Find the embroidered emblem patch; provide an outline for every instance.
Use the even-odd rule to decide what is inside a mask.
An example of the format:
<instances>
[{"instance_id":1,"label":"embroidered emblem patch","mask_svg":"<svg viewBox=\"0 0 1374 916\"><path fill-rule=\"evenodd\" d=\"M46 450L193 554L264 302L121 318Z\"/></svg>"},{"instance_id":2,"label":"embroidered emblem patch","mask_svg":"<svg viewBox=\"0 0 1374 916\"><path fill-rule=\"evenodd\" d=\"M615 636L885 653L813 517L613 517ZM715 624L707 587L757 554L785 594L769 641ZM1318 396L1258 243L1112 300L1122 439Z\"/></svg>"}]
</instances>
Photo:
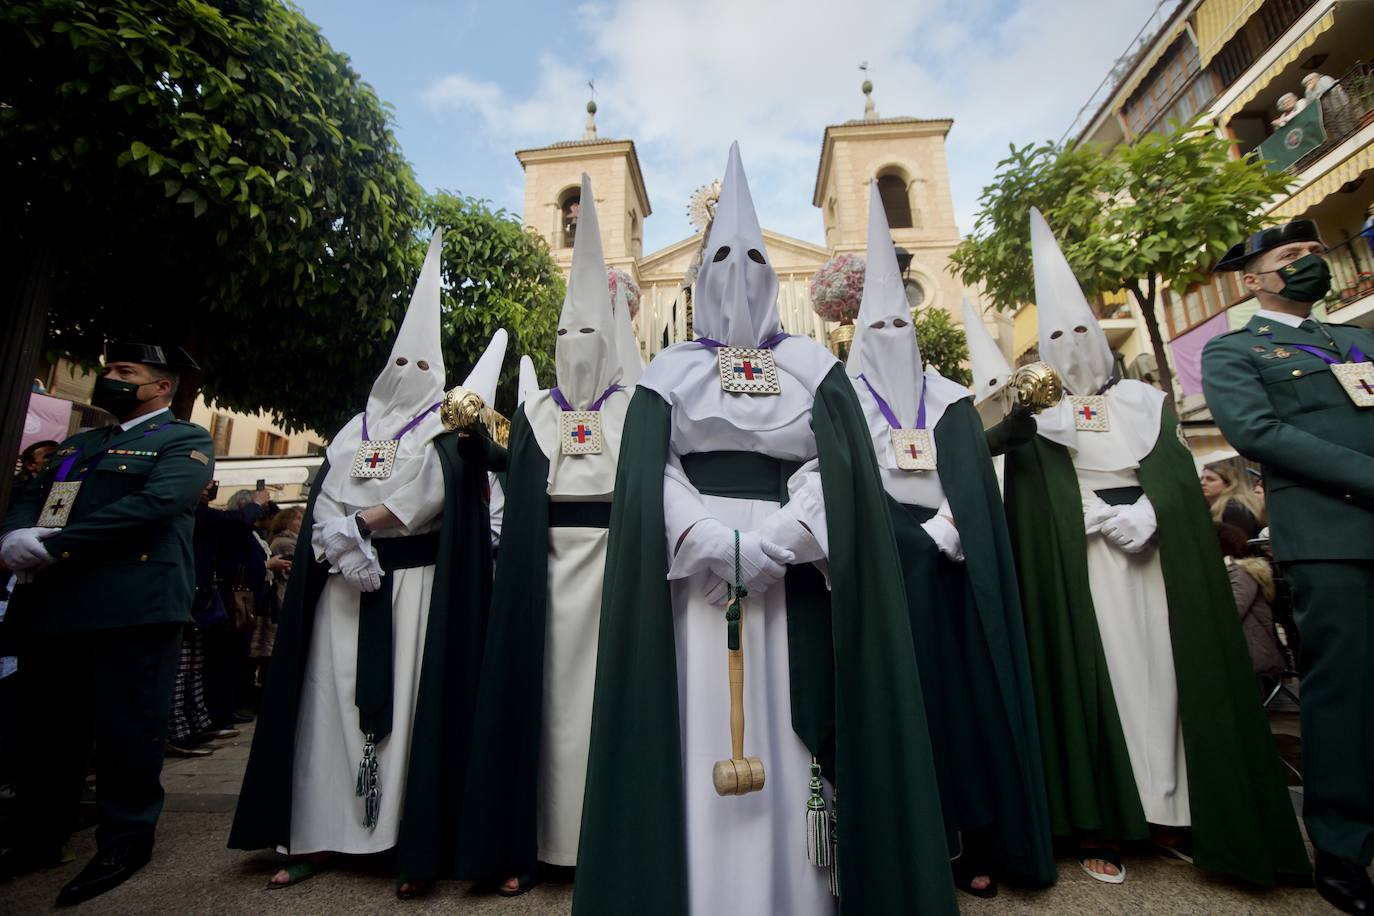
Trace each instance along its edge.
<instances>
[{"instance_id":1,"label":"embroidered emblem patch","mask_svg":"<svg viewBox=\"0 0 1374 916\"><path fill-rule=\"evenodd\" d=\"M388 479L392 474L398 447L398 440L364 440L356 451L350 477L362 479Z\"/></svg>"},{"instance_id":2,"label":"embroidered emblem patch","mask_svg":"<svg viewBox=\"0 0 1374 916\"><path fill-rule=\"evenodd\" d=\"M1331 371L1356 406L1363 407L1374 407L1374 362L1365 361L1353 363L1341 363L1331 365Z\"/></svg>"},{"instance_id":3,"label":"embroidered emblem patch","mask_svg":"<svg viewBox=\"0 0 1374 916\"><path fill-rule=\"evenodd\" d=\"M204 465L209 465L209 457L203 453L197 450L192 450L188 457Z\"/></svg>"},{"instance_id":4,"label":"embroidered emblem patch","mask_svg":"<svg viewBox=\"0 0 1374 916\"><path fill-rule=\"evenodd\" d=\"M63 482L54 482L48 494L36 523L37 527L50 528L63 528L67 523L73 506L82 485L81 481L65 481Z\"/></svg>"},{"instance_id":5,"label":"embroidered emblem patch","mask_svg":"<svg viewBox=\"0 0 1374 916\"><path fill-rule=\"evenodd\" d=\"M1070 396L1069 398L1074 415L1075 429L1081 431L1110 431L1106 398L1103 394L1089 396Z\"/></svg>"},{"instance_id":6,"label":"embroidered emblem patch","mask_svg":"<svg viewBox=\"0 0 1374 916\"><path fill-rule=\"evenodd\" d=\"M778 372L772 351L767 349L751 348L719 347L717 351L721 385L724 391L734 393L759 394L779 394L781 390Z\"/></svg>"},{"instance_id":7,"label":"embroidered emblem patch","mask_svg":"<svg viewBox=\"0 0 1374 916\"><path fill-rule=\"evenodd\" d=\"M891 429L891 440L898 468L905 471L927 471L936 469L935 456L931 443L929 430L921 429Z\"/></svg>"},{"instance_id":8,"label":"embroidered emblem patch","mask_svg":"<svg viewBox=\"0 0 1374 916\"><path fill-rule=\"evenodd\" d=\"M601 415L599 411L563 411L559 413L560 419L561 453L565 455L601 454L603 450Z\"/></svg>"}]
</instances>

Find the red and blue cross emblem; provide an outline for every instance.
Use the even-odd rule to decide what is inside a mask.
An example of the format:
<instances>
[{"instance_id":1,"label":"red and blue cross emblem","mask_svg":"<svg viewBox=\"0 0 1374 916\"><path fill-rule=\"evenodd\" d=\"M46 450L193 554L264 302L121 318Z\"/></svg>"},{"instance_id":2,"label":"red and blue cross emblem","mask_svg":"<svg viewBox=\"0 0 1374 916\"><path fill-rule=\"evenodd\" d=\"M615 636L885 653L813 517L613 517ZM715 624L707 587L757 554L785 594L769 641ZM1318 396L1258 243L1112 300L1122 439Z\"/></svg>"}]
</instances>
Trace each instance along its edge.
<instances>
[{"instance_id":1,"label":"red and blue cross emblem","mask_svg":"<svg viewBox=\"0 0 1374 916\"><path fill-rule=\"evenodd\" d=\"M1368 379L1360 378L1354 382L1355 386L1363 390L1366 395L1374 395L1374 383L1371 383Z\"/></svg>"},{"instance_id":2,"label":"red and blue cross emblem","mask_svg":"<svg viewBox=\"0 0 1374 916\"><path fill-rule=\"evenodd\" d=\"M744 359L737 362L734 367L734 372L737 376L741 376L748 381L752 381L757 377L762 376L762 370L755 367L754 363L748 359Z\"/></svg>"},{"instance_id":3,"label":"red and blue cross emblem","mask_svg":"<svg viewBox=\"0 0 1374 916\"><path fill-rule=\"evenodd\" d=\"M369 465L370 468L375 469L381 464L385 464L386 458L382 456L380 452L374 450L373 454L365 460L365 463Z\"/></svg>"},{"instance_id":4,"label":"red and blue cross emblem","mask_svg":"<svg viewBox=\"0 0 1374 916\"><path fill-rule=\"evenodd\" d=\"M1090 422L1097 417L1097 413L1093 409L1092 405L1088 404L1084 404L1078 407L1078 414L1086 421Z\"/></svg>"},{"instance_id":5,"label":"red and blue cross emblem","mask_svg":"<svg viewBox=\"0 0 1374 916\"><path fill-rule=\"evenodd\" d=\"M580 444L586 443L592 434L592 430L584 423L578 423L575 427L570 430L569 437L573 440Z\"/></svg>"}]
</instances>

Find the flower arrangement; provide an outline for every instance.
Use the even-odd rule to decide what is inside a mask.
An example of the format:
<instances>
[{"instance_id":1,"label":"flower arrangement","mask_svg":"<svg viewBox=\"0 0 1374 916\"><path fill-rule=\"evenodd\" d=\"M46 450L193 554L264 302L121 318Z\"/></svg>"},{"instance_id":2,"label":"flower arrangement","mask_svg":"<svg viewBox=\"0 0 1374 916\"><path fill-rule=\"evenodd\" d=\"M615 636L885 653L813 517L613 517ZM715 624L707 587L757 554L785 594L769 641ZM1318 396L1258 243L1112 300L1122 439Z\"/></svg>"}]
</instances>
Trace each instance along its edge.
<instances>
[{"instance_id":1,"label":"flower arrangement","mask_svg":"<svg viewBox=\"0 0 1374 916\"><path fill-rule=\"evenodd\" d=\"M640 306L641 294L638 286L628 272L610 266L607 271L608 286L613 306L619 286L623 284L630 316L632 320L637 316Z\"/></svg>"},{"instance_id":2,"label":"flower arrangement","mask_svg":"<svg viewBox=\"0 0 1374 916\"><path fill-rule=\"evenodd\" d=\"M828 321L850 323L857 317L861 300L865 271L865 259L853 254L841 253L832 258L819 268L810 281L810 294L813 308L818 315Z\"/></svg>"}]
</instances>

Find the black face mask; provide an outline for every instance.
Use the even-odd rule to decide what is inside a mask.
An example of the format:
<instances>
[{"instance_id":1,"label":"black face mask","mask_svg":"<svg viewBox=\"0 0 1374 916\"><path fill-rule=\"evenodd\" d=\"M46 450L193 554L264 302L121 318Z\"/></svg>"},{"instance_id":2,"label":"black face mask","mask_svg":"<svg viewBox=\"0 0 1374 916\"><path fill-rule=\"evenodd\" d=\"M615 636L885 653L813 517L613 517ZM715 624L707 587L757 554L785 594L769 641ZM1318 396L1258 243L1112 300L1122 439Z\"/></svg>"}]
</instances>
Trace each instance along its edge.
<instances>
[{"instance_id":1,"label":"black face mask","mask_svg":"<svg viewBox=\"0 0 1374 916\"><path fill-rule=\"evenodd\" d=\"M144 385L102 377L97 379L91 400L92 405L108 412L121 420L137 411L144 402L138 395L139 389Z\"/></svg>"},{"instance_id":2,"label":"black face mask","mask_svg":"<svg viewBox=\"0 0 1374 916\"><path fill-rule=\"evenodd\" d=\"M1271 272L1278 274L1284 285L1279 295L1290 300L1303 303L1314 303L1322 299L1329 293L1331 286L1331 271L1325 259L1316 254L1308 254L1283 267Z\"/></svg>"}]
</instances>

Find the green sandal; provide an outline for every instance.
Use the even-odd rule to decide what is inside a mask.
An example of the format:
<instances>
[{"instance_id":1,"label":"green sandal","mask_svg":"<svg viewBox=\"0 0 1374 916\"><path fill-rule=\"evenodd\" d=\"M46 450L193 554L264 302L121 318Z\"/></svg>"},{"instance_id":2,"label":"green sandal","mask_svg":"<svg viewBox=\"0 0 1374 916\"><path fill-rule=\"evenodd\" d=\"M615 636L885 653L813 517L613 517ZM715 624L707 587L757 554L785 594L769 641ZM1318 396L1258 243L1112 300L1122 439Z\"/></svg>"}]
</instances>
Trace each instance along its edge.
<instances>
[{"instance_id":1,"label":"green sandal","mask_svg":"<svg viewBox=\"0 0 1374 916\"><path fill-rule=\"evenodd\" d=\"M294 886L318 873L320 867L306 860L285 864L280 870L286 872L289 880L284 883L277 883L270 879L267 885L268 890L277 890Z\"/></svg>"}]
</instances>

